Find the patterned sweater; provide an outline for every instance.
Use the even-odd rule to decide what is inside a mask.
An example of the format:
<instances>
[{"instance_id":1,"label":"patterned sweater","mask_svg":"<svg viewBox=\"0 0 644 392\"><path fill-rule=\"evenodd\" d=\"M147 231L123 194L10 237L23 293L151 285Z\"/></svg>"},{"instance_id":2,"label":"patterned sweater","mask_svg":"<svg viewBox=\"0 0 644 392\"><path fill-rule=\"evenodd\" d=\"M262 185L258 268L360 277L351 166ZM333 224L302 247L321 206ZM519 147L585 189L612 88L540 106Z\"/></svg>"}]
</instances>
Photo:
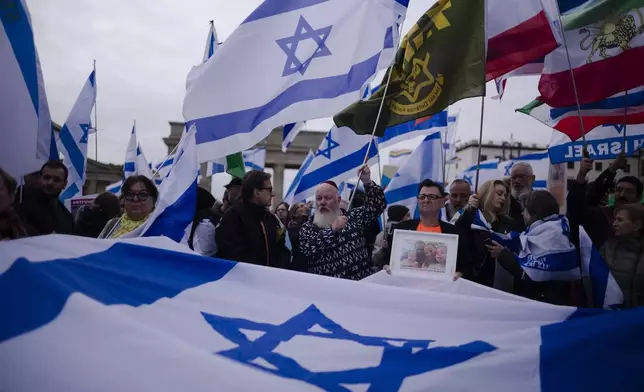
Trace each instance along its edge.
<instances>
[{"instance_id":1,"label":"patterned sweater","mask_svg":"<svg viewBox=\"0 0 644 392\"><path fill-rule=\"evenodd\" d=\"M366 201L364 206L352 209L348 214L348 222L344 229L334 233L331 228L325 229L315 226L312 220L307 221L302 227L300 233L300 250L308 265L308 272L322 275L355 280L363 279L372 273L372 266L371 259L366 246L363 232L364 228L380 216L386 208L386 202L383 190L380 186L375 185L365 188Z\"/></svg>"}]
</instances>

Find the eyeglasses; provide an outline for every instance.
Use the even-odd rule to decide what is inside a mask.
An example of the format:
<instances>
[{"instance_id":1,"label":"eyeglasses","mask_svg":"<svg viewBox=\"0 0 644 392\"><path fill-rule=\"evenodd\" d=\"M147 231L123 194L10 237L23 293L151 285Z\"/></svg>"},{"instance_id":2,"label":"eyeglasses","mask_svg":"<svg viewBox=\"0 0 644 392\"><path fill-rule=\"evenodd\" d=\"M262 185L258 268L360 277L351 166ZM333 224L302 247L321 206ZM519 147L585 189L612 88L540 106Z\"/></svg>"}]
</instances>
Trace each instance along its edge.
<instances>
[{"instance_id":1,"label":"eyeglasses","mask_svg":"<svg viewBox=\"0 0 644 392\"><path fill-rule=\"evenodd\" d=\"M509 178L514 181L522 181L528 178L529 176L521 174L517 174L519 175L514 175Z\"/></svg>"},{"instance_id":2,"label":"eyeglasses","mask_svg":"<svg viewBox=\"0 0 644 392\"><path fill-rule=\"evenodd\" d=\"M433 201L441 199L443 197L433 194L421 194L417 196L417 199L422 201L426 200Z\"/></svg>"},{"instance_id":3,"label":"eyeglasses","mask_svg":"<svg viewBox=\"0 0 644 392\"><path fill-rule=\"evenodd\" d=\"M137 192L139 193L129 192L125 193L124 198L128 201L133 201L136 199L139 201L145 201L147 200L149 196L148 192L143 191L145 192Z\"/></svg>"},{"instance_id":4,"label":"eyeglasses","mask_svg":"<svg viewBox=\"0 0 644 392\"><path fill-rule=\"evenodd\" d=\"M268 190L271 194L273 191L273 187L263 187L259 189L262 190Z\"/></svg>"}]
</instances>

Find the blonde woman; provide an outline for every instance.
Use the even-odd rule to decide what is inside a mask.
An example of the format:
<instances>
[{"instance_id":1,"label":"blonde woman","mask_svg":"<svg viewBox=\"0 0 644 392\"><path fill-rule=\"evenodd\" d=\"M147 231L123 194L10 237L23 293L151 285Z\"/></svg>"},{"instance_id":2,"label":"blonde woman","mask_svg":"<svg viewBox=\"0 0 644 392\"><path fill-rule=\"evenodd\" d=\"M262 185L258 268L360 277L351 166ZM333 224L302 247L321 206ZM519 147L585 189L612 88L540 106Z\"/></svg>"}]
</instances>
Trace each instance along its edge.
<instances>
[{"instance_id":1,"label":"blonde woman","mask_svg":"<svg viewBox=\"0 0 644 392\"><path fill-rule=\"evenodd\" d=\"M457 227L464 228L471 227L476 215L477 207L480 211L482 216L494 232L503 233L520 230L518 226L509 216L510 201L509 196L509 188L506 183L500 180L490 180L479 187L478 194L471 197L463 213L456 223ZM496 259L491 256L486 246L491 241L489 232L481 230L469 229L467 238L460 239L468 241L468 247L472 250L470 268L462 274L466 278L486 286L498 288L507 291L512 291L512 278L507 272L499 274L495 278L496 270Z\"/></svg>"}]
</instances>

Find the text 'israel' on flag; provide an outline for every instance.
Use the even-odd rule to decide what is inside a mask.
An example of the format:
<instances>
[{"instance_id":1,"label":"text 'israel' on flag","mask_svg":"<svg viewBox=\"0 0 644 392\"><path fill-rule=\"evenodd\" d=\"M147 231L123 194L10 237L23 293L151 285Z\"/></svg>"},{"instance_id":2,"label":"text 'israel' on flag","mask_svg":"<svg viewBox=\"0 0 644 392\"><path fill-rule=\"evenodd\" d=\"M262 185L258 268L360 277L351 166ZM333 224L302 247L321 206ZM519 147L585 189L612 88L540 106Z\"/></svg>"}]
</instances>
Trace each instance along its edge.
<instances>
[{"instance_id":1,"label":"text 'israel' on flag","mask_svg":"<svg viewBox=\"0 0 644 392\"><path fill-rule=\"evenodd\" d=\"M225 391L303 391L368 389L378 391L459 390L501 391L600 391L641 392L644 384L638 360L643 350L644 309L591 312L533 301L477 285L462 278L453 283L430 275L420 281L381 272L358 282L200 256L166 238L138 238L120 242L59 235L50 235L0 242L0 313L0 358L4 358L0 388L9 391L205 391L214 389Z\"/></svg>"},{"instance_id":2,"label":"text 'israel' on flag","mask_svg":"<svg viewBox=\"0 0 644 392\"><path fill-rule=\"evenodd\" d=\"M444 110L451 104L464 98L485 95L485 0L440 0L420 18L403 39L392 66L388 87L384 84L369 99L358 101L333 117L336 125L349 127L357 134L372 134L375 127L377 136L384 136L386 128L436 114ZM462 45L453 45L460 41ZM383 98L386 103L381 105Z\"/></svg>"},{"instance_id":3,"label":"text 'israel' on flag","mask_svg":"<svg viewBox=\"0 0 644 392\"><path fill-rule=\"evenodd\" d=\"M266 147L260 147L252 149L243 152L244 165L247 170L256 170L263 171L265 166L266 156Z\"/></svg>"},{"instance_id":4,"label":"text 'israel' on flag","mask_svg":"<svg viewBox=\"0 0 644 392\"><path fill-rule=\"evenodd\" d=\"M392 146L400 142L420 136L423 136L437 131L446 132L449 122L449 118L447 110L444 110L432 116L421 118L387 128L383 136L378 137L378 148L383 149Z\"/></svg>"},{"instance_id":5,"label":"text 'israel' on flag","mask_svg":"<svg viewBox=\"0 0 644 392\"><path fill-rule=\"evenodd\" d=\"M587 133L599 126L610 124L644 124L644 87L639 87L626 93L622 92L604 100L597 102L581 105L581 114L583 121L584 132ZM580 113L576 105L566 107L554 108L537 99L517 111L527 114L548 126L567 135L573 141L582 137L579 117Z\"/></svg>"},{"instance_id":6,"label":"text 'israel' on flag","mask_svg":"<svg viewBox=\"0 0 644 392\"><path fill-rule=\"evenodd\" d=\"M564 29L567 45L559 47L546 57L544 69L539 82L540 101L554 107L567 107L576 105L578 100L581 105L593 103L644 84L644 74L639 66L644 58L644 2L637 0L630 2L629 10L620 9L620 1L610 1L615 12L604 13L602 20L585 19L586 14L593 8L583 6L597 1L592 0L586 1L577 0L578 7L563 13L562 18L570 20L585 20L593 22L580 28L573 24L564 25ZM568 56L572 65L576 89L573 87Z\"/></svg>"},{"instance_id":7,"label":"text 'israel' on flag","mask_svg":"<svg viewBox=\"0 0 644 392\"><path fill-rule=\"evenodd\" d=\"M83 186L85 182L88 144L88 137L90 128L91 113L96 101L96 86L95 71L92 71L88 79L84 85L74 105L71 110L65 123L59 133L59 143L58 150L63 156L63 161L68 171L67 187L63 191L58 198L62 201L82 194Z\"/></svg>"},{"instance_id":8,"label":"text 'israel' on flag","mask_svg":"<svg viewBox=\"0 0 644 392\"><path fill-rule=\"evenodd\" d=\"M123 168L123 178L126 179L133 175L142 175L148 178L152 178L152 172L149 164L143 153L139 143L138 144L136 133L136 124L134 124L129 142L127 147L124 165Z\"/></svg>"},{"instance_id":9,"label":"text 'israel' on flag","mask_svg":"<svg viewBox=\"0 0 644 392\"><path fill-rule=\"evenodd\" d=\"M232 151L242 151L252 147L268 136L273 128L300 121L331 116L360 98L364 88L379 71L389 66L395 54L394 44L399 41L397 25L403 21L407 0L266 0L231 34L215 55L202 66L198 74L188 82L183 111L187 125L196 124L198 131L197 139L200 161L209 161L223 156Z\"/></svg>"},{"instance_id":10,"label":"text 'israel' on flag","mask_svg":"<svg viewBox=\"0 0 644 392\"><path fill-rule=\"evenodd\" d=\"M532 189L546 189L550 165L550 161L548 151L543 151L524 155L507 161L500 162L498 165L498 179L511 176L512 169L516 164L521 163L529 164L532 170L534 176L534 180L532 184Z\"/></svg>"},{"instance_id":11,"label":"text 'israel' on flag","mask_svg":"<svg viewBox=\"0 0 644 392\"><path fill-rule=\"evenodd\" d=\"M586 147L581 139L573 141L565 134L558 132L553 132L550 144L549 151L550 159L553 164L565 162L579 161L583 159L584 147L588 152L590 158L594 160L603 160L614 159L623 151L630 156L644 148L644 125L629 125L625 127L622 123L597 127L586 135ZM626 150L624 150L624 140L626 141ZM626 138L624 139L624 133L626 133Z\"/></svg>"},{"instance_id":12,"label":"text 'israel' on flag","mask_svg":"<svg viewBox=\"0 0 644 392\"><path fill-rule=\"evenodd\" d=\"M418 203L417 198L420 183L426 179L430 179L438 183L443 183L443 168L441 148L441 132L436 132L427 136L419 146L414 151L408 159L391 180L385 192L388 205L402 205L408 208L412 216L416 216L417 205Z\"/></svg>"},{"instance_id":13,"label":"text 'israel' on flag","mask_svg":"<svg viewBox=\"0 0 644 392\"><path fill-rule=\"evenodd\" d=\"M605 262L582 227L580 231L580 246L582 267L580 271L577 250L570 240L570 226L568 220L565 216L553 215L533 223L523 234L514 232L507 235L493 233L496 240L514 253L517 261L529 278L534 282L555 281L574 281L580 279L583 275L589 277L592 288L586 291L593 294L592 302L594 307L605 308L621 305L623 301L623 294ZM483 216L477 209L477 218L485 221Z\"/></svg>"},{"instance_id":14,"label":"text 'israel' on flag","mask_svg":"<svg viewBox=\"0 0 644 392\"><path fill-rule=\"evenodd\" d=\"M41 68L26 0L14 0L3 5L0 15L0 87L0 136L4 142L0 144L0 166L15 178L37 171L48 159L59 159L57 151Z\"/></svg>"},{"instance_id":15,"label":"text 'israel' on flag","mask_svg":"<svg viewBox=\"0 0 644 392\"><path fill-rule=\"evenodd\" d=\"M371 166L377 162L378 148L375 142L369 147L371 136L357 135L347 127L338 128L333 126L322 141L312 161L303 176L295 192L294 200L304 200L315 194L316 187L324 181L333 181L337 184L355 177L358 169L364 164L364 160L369 150L369 158L367 164Z\"/></svg>"},{"instance_id":16,"label":"text 'israel' on flag","mask_svg":"<svg viewBox=\"0 0 644 392\"><path fill-rule=\"evenodd\" d=\"M313 160L315 156L312 150L309 151L306 157L298 170L283 199L283 201L291 205L295 202L299 201L303 201L306 199L299 200L295 200L295 193L304 175L310 164Z\"/></svg>"},{"instance_id":17,"label":"text 'israel' on flag","mask_svg":"<svg viewBox=\"0 0 644 392\"><path fill-rule=\"evenodd\" d=\"M302 129L305 123L304 121L301 122L288 124L283 126L282 148L282 152L286 152L292 143L295 138L299 133Z\"/></svg>"},{"instance_id":18,"label":"text 'israel' on flag","mask_svg":"<svg viewBox=\"0 0 644 392\"><path fill-rule=\"evenodd\" d=\"M477 166L479 169L479 179L478 186L490 180L495 180L499 179L498 167L499 161L498 159L492 159L480 163L480 166L476 164L472 166L467 168L460 172L454 177L457 179L462 179L469 183L473 190L476 185Z\"/></svg>"}]
</instances>

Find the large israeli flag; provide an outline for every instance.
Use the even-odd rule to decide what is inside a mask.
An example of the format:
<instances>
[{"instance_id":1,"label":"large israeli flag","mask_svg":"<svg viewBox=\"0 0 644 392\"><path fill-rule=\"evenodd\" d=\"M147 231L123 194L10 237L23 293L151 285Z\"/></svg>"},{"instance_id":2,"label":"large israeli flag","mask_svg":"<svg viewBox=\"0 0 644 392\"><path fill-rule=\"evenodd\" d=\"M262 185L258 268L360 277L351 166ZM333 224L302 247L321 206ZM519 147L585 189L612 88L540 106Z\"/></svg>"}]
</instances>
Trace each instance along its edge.
<instances>
[{"instance_id":1,"label":"large israeli flag","mask_svg":"<svg viewBox=\"0 0 644 392\"><path fill-rule=\"evenodd\" d=\"M307 155L297 172L283 199L283 200L290 205L297 201L303 201L306 199L295 200L295 192L300 184L301 180L309 166L313 160L315 155L310 149Z\"/></svg>"},{"instance_id":2,"label":"large israeli flag","mask_svg":"<svg viewBox=\"0 0 644 392\"><path fill-rule=\"evenodd\" d=\"M63 154L63 161L69 172L67 186L58 198L62 201L82 194L82 191L85 180L88 143L88 137L91 126L91 113L96 101L96 86L95 71L92 72L82 89L65 123L61 129L59 135L59 144L58 148L59 152Z\"/></svg>"},{"instance_id":3,"label":"large israeli flag","mask_svg":"<svg viewBox=\"0 0 644 392\"><path fill-rule=\"evenodd\" d=\"M39 170L43 163L50 159L58 159L51 121L38 54L36 49L29 11L25 0L4 1L0 9L0 137L3 141L0 145L0 166L14 177L18 178L23 175Z\"/></svg>"},{"instance_id":4,"label":"large israeli flag","mask_svg":"<svg viewBox=\"0 0 644 392\"><path fill-rule=\"evenodd\" d=\"M263 171L265 166L266 156L266 147L260 147L252 149L242 152L244 163L246 170L258 170Z\"/></svg>"},{"instance_id":5,"label":"large israeli flag","mask_svg":"<svg viewBox=\"0 0 644 392\"><path fill-rule=\"evenodd\" d=\"M212 57L196 72L191 72L184 102L184 115L187 125L196 124L198 129L197 139L200 161L207 161L250 148L268 136L271 130L283 125L316 118L330 117L361 98L363 89L379 70L387 68L391 63L395 54L395 43L399 41L397 24L402 22L408 0L266 0L238 27Z\"/></svg>"},{"instance_id":6,"label":"large israeli flag","mask_svg":"<svg viewBox=\"0 0 644 392\"><path fill-rule=\"evenodd\" d=\"M506 177L510 177L512 168L519 162L529 164L532 168L535 178L533 185L532 184L533 189L546 189L550 165L550 161L548 151L543 151L524 155L507 161L501 162L498 165L499 175L499 179Z\"/></svg>"},{"instance_id":7,"label":"large israeli flag","mask_svg":"<svg viewBox=\"0 0 644 392\"><path fill-rule=\"evenodd\" d=\"M441 150L441 131L428 135L400 168L387 187L385 194L388 205L402 205L407 207L413 216L417 215L416 212L418 203L417 198L420 183L425 179L430 179L439 183L443 183L443 168Z\"/></svg>"},{"instance_id":8,"label":"large israeli flag","mask_svg":"<svg viewBox=\"0 0 644 392\"><path fill-rule=\"evenodd\" d=\"M130 139L127 147L124 168L124 179L133 175L143 175L151 179L153 176L150 166L137 140L136 131L136 125L134 125L132 131Z\"/></svg>"},{"instance_id":9,"label":"large israeli flag","mask_svg":"<svg viewBox=\"0 0 644 392\"><path fill-rule=\"evenodd\" d=\"M200 256L166 238L140 238L123 242L57 235L50 235L0 243L0 359L0 389L8 391L295 391L522 391L600 391L641 392L644 388L639 359L644 351L644 309L593 313L528 300L462 280L387 275L383 271L363 283Z\"/></svg>"},{"instance_id":10,"label":"large israeli flag","mask_svg":"<svg viewBox=\"0 0 644 392\"><path fill-rule=\"evenodd\" d=\"M435 115L415 120L387 128L385 130L384 136L378 138L378 147L382 149L392 146L403 141L411 139L415 137L422 136L438 131L446 133L448 129L450 116L448 116L447 109ZM451 118L455 121L454 117Z\"/></svg>"},{"instance_id":11,"label":"large israeli flag","mask_svg":"<svg viewBox=\"0 0 644 392\"><path fill-rule=\"evenodd\" d=\"M356 177L358 169L363 165L366 155L369 150L369 166L375 164L378 151L375 141L369 149L371 135L356 135L350 128L333 126L324 138L313 159L302 178L295 192L294 200L304 200L315 194L316 187L324 181L333 181L337 184Z\"/></svg>"}]
</instances>

